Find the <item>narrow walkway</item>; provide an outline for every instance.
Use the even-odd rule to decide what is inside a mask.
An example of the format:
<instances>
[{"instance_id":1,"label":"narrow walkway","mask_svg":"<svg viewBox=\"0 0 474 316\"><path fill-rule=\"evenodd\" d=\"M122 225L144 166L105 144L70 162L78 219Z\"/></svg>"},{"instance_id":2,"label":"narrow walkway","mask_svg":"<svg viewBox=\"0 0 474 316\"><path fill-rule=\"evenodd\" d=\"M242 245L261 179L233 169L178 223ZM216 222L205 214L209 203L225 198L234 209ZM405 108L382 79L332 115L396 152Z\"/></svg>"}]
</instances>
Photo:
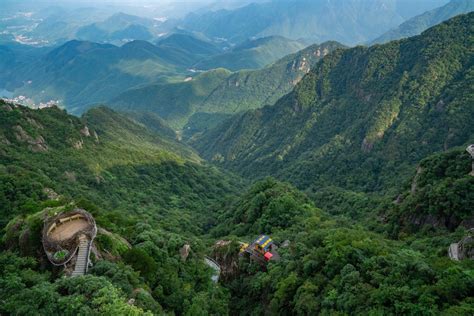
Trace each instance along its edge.
<instances>
[{"instance_id":1,"label":"narrow walkway","mask_svg":"<svg viewBox=\"0 0 474 316\"><path fill-rule=\"evenodd\" d=\"M216 283L218 282L221 271L220 265L215 261L212 259L208 257L205 257L205 262L208 266L214 270L214 273L211 278L214 283Z\"/></svg>"},{"instance_id":2,"label":"narrow walkway","mask_svg":"<svg viewBox=\"0 0 474 316\"><path fill-rule=\"evenodd\" d=\"M79 235L79 245L76 262L74 270L71 276L81 276L87 273L89 263L89 259L91 246L91 242L85 235L81 235L80 237Z\"/></svg>"}]
</instances>

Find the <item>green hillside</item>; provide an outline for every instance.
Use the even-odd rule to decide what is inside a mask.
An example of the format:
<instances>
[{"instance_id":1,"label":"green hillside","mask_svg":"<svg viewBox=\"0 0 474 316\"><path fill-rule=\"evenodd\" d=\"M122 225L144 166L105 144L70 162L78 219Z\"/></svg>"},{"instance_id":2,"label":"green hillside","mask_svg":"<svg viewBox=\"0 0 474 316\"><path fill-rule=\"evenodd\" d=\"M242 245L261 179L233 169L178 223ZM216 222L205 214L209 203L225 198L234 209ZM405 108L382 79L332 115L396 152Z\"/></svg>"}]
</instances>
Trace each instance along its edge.
<instances>
[{"instance_id":1,"label":"green hillside","mask_svg":"<svg viewBox=\"0 0 474 316\"><path fill-rule=\"evenodd\" d=\"M39 58L34 62L24 64L8 79L23 82L22 86L14 91L16 94L29 96L36 101L61 100L73 113L82 113L87 105L103 102L129 88L140 84L161 81L167 81L179 75L180 71L179 67L161 57L161 49L145 41L134 41L120 47L112 45L78 41L70 41Z\"/></svg>"},{"instance_id":2,"label":"green hillside","mask_svg":"<svg viewBox=\"0 0 474 316\"><path fill-rule=\"evenodd\" d=\"M258 264L239 260L238 271L224 283L231 293L229 308L242 314L272 315L291 314L301 315L374 314L386 315L393 314L445 314L468 315L474 311L473 300L469 293L473 290L472 260L457 262L448 259L446 255L447 246L453 240L459 240L465 232L463 228L452 234L442 231L407 236L403 239L392 240L384 237L385 232L368 231L366 225L328 215L316 206L303 194L287 183L282 183L270 178L256 183L244 194L221 212L211 233L218 238L229 233L234 243L223 249L226 258L238 255L239 247L238 240L251 240L262 231L271 232L273 238L279 245L280 260L269 264L266 270L259 269Z\"/></svg>"},{"instance_id":3,"label":"green hillside","mask_svg":"<svg viewBox=\"0 0 474 316\"><path fill-rule=\"evenodd\" d=\"M80 119L56 108L34 110L0 102L0 220L4 235L0 243L1 284L7 284L15 274L22 280L14 288L1 286L0 313L24 314L34 306L36 313L52 315L74 313L94 314L101 309L119 314L134 312L136 316L140 307L158 313L164 310L181 314L199 303L194 303L210 295L209 302L217 301L207 311L220 310L220 301L226 298L225 292L211 282L210 272L202 260L204 249L203 243L195 237L207 222L213 205L222 201L240 187L239 181L211 167L206 166L193 151L170 138L162 137L131 120L106 108L96 108L89 111ZM84 207L92 213L101 227L125 237L133 243L133 250L128 250L109 234L98 236L96 243L101 251L116 260L99 261L88 276L74 280L61 278L51 284L49 275L58 276L59 270L46 271L37 267L46 263L41 251L40 238L44 208L51 207L57 211L76 207ZM193 252L185 263L179 259L179 250L186 242L192 246ZM136 299L135 306L127 305L124 297ZM23 269L27 269L33 279L25 280ZM36 297L40 292L47 300ZM93 300L84 299L93 295Z\"/></svg>"},{"instance_id":4,"label":"green hillside","mask_svg":"<svg viewBox=\"0 0 474 316\"><path fill-rule=\"evenodd\" d=\"M167 59L172 60L176 64L190 66L201 60L210 56L216 55L222 52L220 48L216 47L214 44L207 41L188 34L174 33L158 41L156 45L162 49Z\"/></svg>"},{"instance_id":5,"label":"green hillside","mask_svg":"<svg viewBox=\"0 0 474 316\"><path fill-rule=\"evenodd\" d=\"M467 0L452 0L443 6L426 12L410 19L404 22L398 27L386 33L375 39L372 43L384 43L393 40L414 36L419 34L428 28L447 20L457 15L474 11L474 2Z\"/></svg>"},{"instance_id":6,"label":"green hillside","mask_svg":"<svg viewBox=\"0 0 474 316\"><path fill-rule=\"evenodd\" d=\"M32 110L19 106L15 107L2 103L1 111L2 117L1 143L2 183L4 189L10 186L17 195L2 195L1 219L4 223L16 215L41 206L42 188L48 187L61 194L76 199L84 197L107 209L121 208L127 212L137 212L147 208L160 209L165 212L174 208L173 201L175 194L188 194L181 190L191 190L191 181L196 181L191 194L198 200L212 196L207 187L204 197L195 196L198 183L202 180L206 181L219 174L215 169L204 166L201 159L189 148L177 142L173 138L159 135L140 124L106 108L95 108L89 111L81 118L73 117L56 108ZM197 175L200 179L179 180L180 174ZM229 186L224 183L218 191L224 192ZM132 208L129 204L143 201ZM128 190L126 195L120 194L121 190ZM145 178L138 177L141 173Z\"/></svg>"},{"instance_id":7,"label":"green hillside","mask_svg":"<svg viewBox=\"0 0 474 316\"><path fill-rule=\"evenodd\" d=\"M191 80L167 84L162 84L150 85L140 88L129 90L120 95L108 103L116 109L131 111L144 111L153 112L157 114L175 128L179 128L185 125L188 117L192 115L194 112L221 83L231 74L228 70L222 69L218 69L200 74Z\"/></svg>"},{"instance_id":8,"label":"green hillside","mask_svg":"<svg viewBox=\"0 0 474 316\"><path fill-rule=\"evenodd\" d=\"M245 69L257 69L269 64L285 56L296 52L306 47L303 43L297 41L291 40L278 36L271 36L247 41L233 48L229 51L200 61L193 65L193 68L200 70L207 70L217 68L225 68L234 71Z\"/></svg>"},{"instance_id":9,"label":"green hillside","mask_svg":"<svg viewBox=\"0 0 474 316\"><path fill-rule=\"evenodd\" d=\"M463 148L435 154L424 159L419 163L415 174L405 189L398 197L390 212L390 221L393 234L417 231L421 229L431 231L441 227L454 231L459 226L470 228L474 219L472 208L472 204L474 200L474 178L471 173L472 171L471 157Z\"/></svg>"},{"instance_id":10,"label":"green hillside","mask_svg":"<svg viewBox=\"0 0 474 316\"><path fill-rule=\"evenodd\" d=\"M445 231L443 225L427 230L406 230L407 211L413 212L412 204L427 201L423 196L433 196L417 210L420 214L433 213L439 198L454 206L442 213L466 219L469 204L458 204L460 196L470 200L470 158L461 150L430 157L421 162L415 178L416 188L395 204L382 201L377 203L383 219L372 208L363 221L327 213L326 207L319 209L308 196L291 185L268 178L243 190L238 178L202 164L191 150L165 136L159 136L142 125L104 107L92 109L81 118L73 117L56 108L34 110L1 102L0 108L2 123L0 133L0 211L4 233L0 243L0 295L0 313L29 314L33 308L35 313L53 315L111 313L121 315L145 315L169 313L194 315L271 314L326 314L345 313L414 314L419 313L469 315L474 311L471 295L473 289L472 260L453 261L446 258L446 246L466 235L462 225L454 232ZM86 208L93 214L101 230L94 242L99 257L93 256L93 265L85 277L63 278L60 268L52 268L44 257L40 241L44 215L68 210L77 206ZM238 256L239 241L250 241L262 232L270 234L279 247L280 260L269 263L266 267ZM231 241L222 252L232 269L216 284L212 282L210 269L204 265L203 257L217 250L214 241ZM179 255L184 244L190 245L191 250L185 261ZM355 205L361 210L368 199L360 197ZM388 233L399 239L387 239ZM339 203L336 199L325 203Z\"/></svg>"},{"instance_id":11,"label":"green hillside","mask_svg":"<svg viewBox=\"0 0 474 316\"><path fill-rule=\"evenodd\" d=\"M474 316L474 161L471 155L474 144L474 12L460 15L424 31L421 35L382 44L349 48L333 41L308 47L257 70L232 71L222 68L201 72L188 68L198 61L217 54L231 42L221 38L211 43L205 38L231 34L236 39L274 30L325 37L354 26L354 30L342 33L355 41L396 22L398 16L410 16L414 7L421 8L442 0L414 4L410 1L249 0L258 2L250 5L222 2L205 8L240 6L236 10L200 11L184 18L203 34L180 30L155 42L134 41L122 46L73 40L56 48L29 48L22 45L0 44L0 87L19 91L37 98L61 97L81 117L55 106L33 109L0 98L0 315L99 315L254 316L293 315L445 315ZM95 26L114 34L117 24L123 37L135 34L136 17L120 14ZM252 50L259 40L242 43L238 50ZM12 21L29 18L29 12L19 12ZM106 98L114 108L93 104ZM150 16L165 13L149 9ZM71 216L70 211L92 217ZM165 18L154 18L158 26ZM334 14L345 19L334 21Z\"/></svg>"},{"instance_id":12,"label":"green hillside","mask_svg":"<svg viewBox=\"0 0 474 316\"><path fill-rule=\"evenodd\" d=\"M289 55L262 69L251 71L242 71L231 73L222 69L214 70L197 75L191 81L176 83L151 85L127 91L107 103L117 109L131 111L146 111L156 113L177 129L184 129L184 135L188 137L216 125L231 114L250 109L258 108L264 105L273 103L292 89L319 59L335 49L343 46L335 42L329 42L319 45L312 45L294 54Z\"/></svg>"},{"instance_id":13,"label":"green hillside","mask_svg":"<svg viewBox=\"0 0 474 316\"><path fill-rule=\"evenodd\" d=\"M471 122L474 115L472 87L473 83L472 46L474 13L457 17L424 32L421 36L371 47L358 47L346 50L338 50L328 55L313 68L295 88L293 92L280 99L275 105L240 114L194 141L194 145L205 158L254 178L272 174L285 179L289 179L300 188L334 185L352 190L371 191L385 190L400 186L398 175L404 177L419 160L434 152L465 145L474 140L474 130Z\"/></svg>"}]
</instances>

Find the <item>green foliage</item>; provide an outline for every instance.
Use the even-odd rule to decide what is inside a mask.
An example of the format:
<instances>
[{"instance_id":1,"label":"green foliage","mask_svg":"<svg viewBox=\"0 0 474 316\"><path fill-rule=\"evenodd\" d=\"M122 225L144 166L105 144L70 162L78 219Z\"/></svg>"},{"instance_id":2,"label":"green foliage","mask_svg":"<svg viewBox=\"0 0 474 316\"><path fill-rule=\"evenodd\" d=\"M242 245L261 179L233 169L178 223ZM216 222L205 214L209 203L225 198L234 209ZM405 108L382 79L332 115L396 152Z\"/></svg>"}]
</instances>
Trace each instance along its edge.
<instances>
[{"instance_id":1,"label":"green foliage","mask_svg":"<svg viewBox=\"0 0 474 316\"><path fill-rule=\"evenodd\" d=\"M54 260L55 260L59 262L64 261L62 260L66 259L69 254L70 253L66 250L60 250L56 252L55 252L53 256Z\"/></svg>"},{"instance_id":2,"label":"green foliage","mask_svg":"<svg viewBox=\"0 0 474 316\"><path fill-rule=\"evenodd\" d=\"M271 178L268 178L254 184L247 193L240 198L234 205L226 206L227 210L223 213L217 221L219 223L212 235L257 235L263 233L270 234L289 227L309 216L318 212L314 206L305 195L289 185L277 181Z\"/></svg>"},{"instance_id":3,"label":"green foliage","mask_svg":"<svg viewBox=\"0 0 474 316\"><path fill-rule=\"evenodd\" d=\"M402 229L417 230L426 225L430 227L441 227L455 230L463 220L469 221L472 217L472 206L474 202L474 177L470 176L471 168L471 157L465 150L461 149L432 155L421 161L418 167L417 172L412 181L410 191L405 192L399 197L400 203L391 208L392 223L400 225Z\"/></svg>"},{"instance_id":4,"label":"green foliage","mask_svg":"<svg viewBox=\"0 0 474 316\"><path fill-rule=\"evenodd\" d=\"M120 237L115 235L111 233L103 233L99 232L94 241L96 245L100 250L109 254L115 257L118 257L128 250L128 246Z\"/></svg>"},{"instance_id":5,"label":"green foliage","mask_svg":"<svg viewBox=\"0 0 474 316\"><path fill-rule=\"evenodd\" d=\"M285 56L296 52L306 47L303 43L285 38L280 36L271 36L253 40L249 40L233 48L229 51L200 61L193 66L197 69L207 70L221 67L233 71L237 71L243 69L257 69L272 63Z\"/></svg>"},{"instance_id":6,"label":"green foliage","mask_svg":"<svg viewBox=\"0 0 474 316\"><path fill-rule=\"evenodd\" d=\"M143 311L135 306L127 304L122 291L112 285L106 278L93 276L57 279L53 284L48 279L48 274L34 271L36 264L34 258L20 257L10 252L1 252L0 257L0 285L1 292L0 309L2 313L21 315L70 315L74 314L89 315L98 315L102 314L109 315L144 315Z\"/></svg>"},{"instance_id":7,"label":"green foliage","mask_svg":"<svg viewBox=\"0 0 474 316\"><path fill-rule=\"evenodd\" d=\"M407 20L396 28L389 31L375 39L372 43L384 43L389 41L408 37L418 35L428 28L440 23L459 14L468 13L474 10L474 4L468 0L458 0L454 1L450 1L443 6L423 13Z\"/></svg>"},{"instance_id":8,"label":"green foliage","mask_svg":"<svg viewBox=\"0 0 474 316\"><path fill-rule=\"evenodd\" d=\"M364 314L368 311L377 314L400 314L441 313L447 309L457 305L460 311L467 307L466 312L471 308L469 294L473 289L472 262L466 262L464 268L446 258L432 257L410 249L402 244L385 240L379 235L367 232L366 230L341 228L327 222L312 221L308 219L306 224L293 226L289 231L279 234L281 238L291 238L291 247L286 249L279 248L282 260L269 264L267 272L256 272L246 271L228 285L232 295L239 298L233 301L231 307L247 313L263 314L260 305L267 301L272 314ZM455 283L459 288L459 292L451 288Z\"/></svg>"},{"instance_id":9,"label":"green foliage","mask_svg":"<svg viewBox=\"0 0 474 316\"><path fill-rule=\"evenodd\" d=\"M230 115L246 110L261 107L267 104L272 104L291 90L294 86L325 54L343 46L336 42L327 42L320 45L312 45L294 54L289 55L264 68L257 70L243 70L232 73L223 69L217 69L205 72L196 76L190 81L165 84L155 84L128 90L110 101L111 106L118 109L130 111L144 111L156 113L175 128L183 129L183 136L188 138L197 133L209 129L222 121Z\"/></svg>"},{"instance_id":10,"label":"green foliage","mask_svg":"<svg viewBox=\"0 0 474 316\"><path fill-rule=\"evenodd\" d=\"M11 220L5 230L1 246L43 260L41 233L45 216L78 206L90 211L94 216L98 225L108 230L99 229L95 243L99 252L90 276L49 282L49 273L32 264L23 268L21 261L15 264L17 268L0 267L12 272L2 280L2 289L17 289L1 296L0 313L28 314L33 312L50 315L63 314L108 315L139 314L146 310L156 313L165 312L183 314L200 302L196 296L202 299L209 297L210 305L201 310L208 313L219 314L226 311L228 299L226 292L210 280L211 272L202 260L204 252L201 241L187 237L199 234L211 215L214 204L221 202L241 185L215 168L204 165L192 150L169 138L163 138L139 124L105 108L93 109L80 119L70 116L58 109L32 110L23 107L10 105L11 111L2 104L0 110L3 117L0 133L7 141L0 143L1 174L3 178L1 196L7 201L1 208L3 221ZM33 151L27 140L17 139L14 126L19 126L33 138L41 136L47 149L40 151ZM14 187L34 182L36 186L25 186L39 193L17 199L21 191ZM179 251L185 243L191 243L193 250L186 262L180 260ZM42 281L31 284L21 281L17 275L34 273L33 277ZM49 200L52 189L60 196L56 200ZM82 140L82 148L72 147L76 140ZM123 237L131 241L133 248L128 250L129 246ZM134 299L136 305L126 304L129 299ZM90 137L84 131L84 126L88 126ZM34 300L36 305L28 305L28 300ZM46 206L55 207L41 211ZM1 252L9 259L8 252Z\"/></svg>"},{"instance_id":11,"label":"green foliage","mask_svg":"<svg viewBox=\"0 0 474 316\"><path fill-rule=\"evenodd\" d=\"M282 259L268 263L266 271L240 260L239 265L240 273L225 283L231 294L230 309L245 314L262 315L268 313L273 315L356 314L448 314L452 311L457 311L462 315L468 315L473 306L470 294L473 290L473 261L468 259L460 263L449 260L446 255L446 248L452 240L457 240L465 234L461 230L452 236L440 231L436 236L419 234L402 241L387 240L384 236L385 230L380 233L370 232L365 228L339 220L333 215L329 216L314 208L305 196L290 186L271 179L267 179L257 183L227 208L229 210L221 215L212 234L218 236L231 233L240 236L240 240L249 240L253 235L267 231L252 231L261 227L252 224L261 222L272 209L271 204L283 204L281 197L293 196L299 205L306 205L311 211L303 212L300 221L297 215L283 227L279 226L272 236L277 244L285 239L290 241L289 246L277 248ZM358 216L373 216L374 210L370 207L384 203L367 196L351 195L347 192L333 189L319 196L320 202L323 197L329 197L328 206L335 202L335 209L339 206L344 209L346 204L352 204L354 208L363 210ZM464 174L461 167L448 163L452 168L450 174ZM434 163L428 159L421 164L425 166ZM249 214L256 214L250 221L246 221ZM346 195L335 201L337 193ZM452 286L459 286L459 291L454 290Z\"/></svg>"},{"instance_id":12,"label":"green foliage","mask_svg":"<svg viewBox=\"0 0 474 316\"><path fill-rule=\"evenodd\" d=\"M474 136L474 128L472 123L474 96L472 92L472 38L474 13L456 17L426 31L420 36L370 47L357 47L330 53L309 72L291 93L280 99L275 105L237 115L215 128L194 139L192 145L206 158L250 178L257 179L270 175L291 182L301 189L317 191L320 187L333 186L359 192L374 192L394 194L401 188L416 164L428 154L472 143Z\"/></svg>"}]
</instances>

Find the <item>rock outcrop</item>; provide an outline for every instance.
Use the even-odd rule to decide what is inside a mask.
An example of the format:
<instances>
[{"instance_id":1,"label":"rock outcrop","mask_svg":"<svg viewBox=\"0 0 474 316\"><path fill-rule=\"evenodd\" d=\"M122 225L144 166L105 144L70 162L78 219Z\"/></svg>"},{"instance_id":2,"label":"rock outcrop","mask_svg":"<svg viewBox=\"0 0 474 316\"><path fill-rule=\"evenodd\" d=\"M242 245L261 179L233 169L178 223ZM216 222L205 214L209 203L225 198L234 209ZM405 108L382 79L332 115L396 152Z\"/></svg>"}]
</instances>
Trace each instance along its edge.
<instances>
[{"instance_id":1,"label":"rock outcrop","mask_svg":"<svg viewBox=\"0 0 474 316\"><path fill-rule=\"evenodd\" d=\"M448 250L448 254L451 259L457 261L467 259L474 260L474 228L471 228L469 231L467 236L460 241L456 243L451 244Z\"/></svg>"}]
</instances>

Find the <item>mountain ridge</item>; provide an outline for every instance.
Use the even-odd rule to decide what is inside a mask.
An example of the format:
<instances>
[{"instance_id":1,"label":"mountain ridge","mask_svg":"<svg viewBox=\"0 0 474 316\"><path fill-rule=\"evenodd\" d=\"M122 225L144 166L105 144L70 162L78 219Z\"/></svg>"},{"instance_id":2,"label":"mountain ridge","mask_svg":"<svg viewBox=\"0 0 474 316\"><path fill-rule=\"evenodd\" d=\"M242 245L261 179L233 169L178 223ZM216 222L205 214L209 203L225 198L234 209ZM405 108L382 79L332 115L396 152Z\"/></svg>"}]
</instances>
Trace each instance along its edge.
<instances>
[{"instance_id":1,"label":"mountain ridge","mask_svg":"<svg viewBox=\"0 0 474 316\"><path fill-rule=\"evenodd\" d=\"M459 16L426 31L419 36L372 47L358 47L346 50L337 50L323 58L288 95L284 96L274 105L240 114L191 142L203 157L248 176L257 177L274 174L293 181L301 188L330 183L351 189L378 190L383 186L398 186L391 175L395 172L405 175L408 166L434 151L464 144L473 138L472 126L466 122L473 114L467 105L472 99L468 86L472 81L472 54L469 50L474 13ZM384 149L389 150L390 156L383 155ZM415 140L421 139L422 145L418 146Z\"/></svg>"},{"instance_id":2,"label":"mountain ridge","mask_svg":"<svg viewBox=\"0 0 474 316\"><path fill-rule=\"evenodd\" d=\"M296 53L284 57L272 64L258 70L248 70L232 73L223 69L219 69L199 74L188 81L179 83L151 85L127 91L110 101L110 105L115 108L128 111L150 111L155 112L178 130L184 128L184 132L188 137L203 130L201 126L202 119L194 117L193 122L188 121L194 115L207 115L210 124L214 125L224 117L220 114L227 115L273 103L284 94L290 91L318 60L334 49L344 47L335 41L321 44L314 44ZM192 89L188 92L183 94L184 89Z\"/></svg>"},{"instance_id":3,"label":"mountain ridge","mask_svg":"<svg viewBox=\"0 0 474 316\"><path fill-rule=\"evenodd\" d=\"M440 23L459 14L466 13L474 10L474 5L472 1L466 0L452 0L441 7L425 12L406 21L396 28L391 30L372 41L371 44L379 44L398 39L417 35L428 28Z\"/></svg>"}]
</instances>

